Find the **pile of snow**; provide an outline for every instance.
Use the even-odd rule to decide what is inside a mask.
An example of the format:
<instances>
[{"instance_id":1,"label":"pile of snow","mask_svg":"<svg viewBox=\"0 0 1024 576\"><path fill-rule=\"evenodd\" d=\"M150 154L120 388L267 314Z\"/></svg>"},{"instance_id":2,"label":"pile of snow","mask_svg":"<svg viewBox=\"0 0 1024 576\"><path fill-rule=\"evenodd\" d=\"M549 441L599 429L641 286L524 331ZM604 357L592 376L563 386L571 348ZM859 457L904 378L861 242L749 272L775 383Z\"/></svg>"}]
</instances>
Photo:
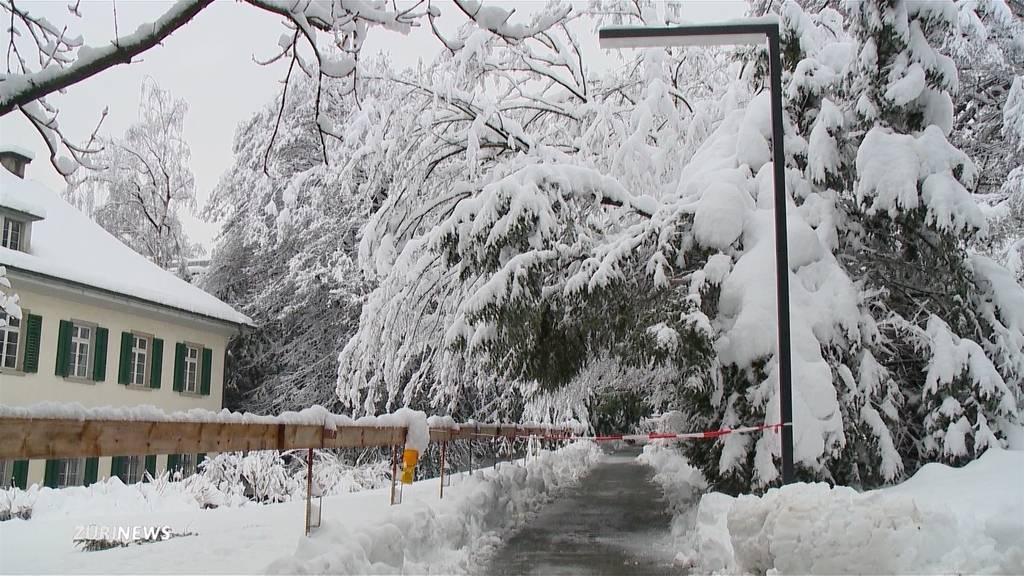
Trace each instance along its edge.
<instances>
[{"instance_id":1,"label":"pile of snow","mask_svg":"<svg viewBox=\"0 0 1024 576\"><path fill-rule=\"evenodd\" d=\"M512 465L478 471L476 475L462 477L455 490L446 491L446 499L438 500L435 494L406 493L402 504L391 509L385 517L375 522L339 522L334 519L325 519L323 526L312 535L300 541L294 555L279 559L270 565L269 572L278 574L457 573L472 572L475 562L501 541L498 533L522 523L525 517L550 500L553 491L580 478L602 455L594 443L574 443L556 452L542 452L537 459L527 460L524 466Z\"/></svg>"},{"instance_id":2,"label":"pile of snow","mask_svg":"<svg viewBox=\"0 0 1024 576\"><path fill-rule=\"evenodd\" d=\"M703 495L695 514L686 511L702 481L679 454L665 448L651 448L662 452L643 456L658 472L663 485L677 488L666 493L678 515L672 529L680 555L676 561L693 566L699 572L808 574L813 573L1024 573L1024 451L989 449L978 459L959 469L935 463L922 467L912 478L896 487L860 492L848 487L801 483L770 490L764 495L731 497L717 492Z\"/></svg>"},{"instance_id":3,"label":"pile of snow","mask_svg":"<svg viewBox=\"0 0 1024 576\"><path fill-rule=\"evenodd\" d=\"M263 451L220 453L204 461L201 472L183 479L171 479L166 472L151 482L126 485L117 477L106 478L87 487L80 486L57 489L33 485L27 489L11 488L0 490L0 518L15 517L28 510L33 519L83 515L108 510L117 510L126 513L186 511L217 507L238 507L252 505L258 502L281 502L305 499L306 479L305 450L293 452L301 457L286 462L278 451ZM313 495L336 495L380 488L390 484L390 463L384 460L353 466L343 457L329 451L315 450Z\"/></svg>"}]
</instances>

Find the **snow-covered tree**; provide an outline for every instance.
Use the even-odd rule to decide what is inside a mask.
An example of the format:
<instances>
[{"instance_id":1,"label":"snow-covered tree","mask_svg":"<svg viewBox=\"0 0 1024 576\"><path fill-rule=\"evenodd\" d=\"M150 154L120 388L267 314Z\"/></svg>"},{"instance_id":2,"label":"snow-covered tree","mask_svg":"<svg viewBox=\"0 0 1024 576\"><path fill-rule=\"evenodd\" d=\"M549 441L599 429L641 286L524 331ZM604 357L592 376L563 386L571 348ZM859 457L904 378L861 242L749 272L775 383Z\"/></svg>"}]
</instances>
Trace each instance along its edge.
<instances>
[{"instance_id":1,"label":"snow-covered tree","mask_svg":"<svg viewBox=\"0 0 1024 576\"><path fill-rule=\"evenodd\" d=\"M406 81L432 98L417 106L432 131L408 145L436 151L432 138L441 133L450 151L423 171L405 170L363 232L361 259L380 281L364 308L359 329L340 357L338 394L368 412L425 399L448 410L483 398L483 415L519 408L551 418L584 412L595 361L648 372L636 381L664 408L680 408L695 429L778 422L772 222L771 136L762 52L743 52L744 62L721 77L722 92L702 92L700 64L716 61L703 52L650 49L604 77L572 65L572 19L542 42L509 45L476 31L428 72L446 82L441 90L429 78ZM1019 420L1021 334L1013 305L1022 294L1003 269L966 249L987 224L970 191L977 173L969 157L949 142L957 77L954 61L940 52L957 12L951 3L857 2L808 14L795 3L783 3L787 166L794 359L796 458L800 475L868 486L893 481L929 460L962 461L1001 441L1004 422ZM718 489L742 490L778 482L779 438L770 430L758 436L733 435L709 445L688 445L691 456ZM655 9L599 6L622 22L660 21Z\"/></svg>"},{"instance_id":2,"label":"snow-covered tree","mask_svg":"<svg viewBox=\"0 0 1024 576\"><path fill-rule=\"evenodd\" d=\"M947 42L960 78L960 89L954 96L954 127L950 140L976 163L979 175L974 190L988 221L988 232L972 242L976 248L1008 267L1020 281L1024 282L1024 197L1021 182L1024 177L1024 93L1024 20L1013 14L1012 7L1001 0L967 0L957 3L956 33L950 35Z\"/></svg>"},{"instance_id":3,"label":"snow-covered tree","mask_svg":"<svg viewBox=\"0 0 1024 576\"><path fill-rule=\"evenodd\" d=\"M48 147L52 164L59 173L69 178L80 166L93 167L92 155L102 150L93 136L84 144L77 144L64 133L58 120L59 110L46 98L118 65L129 64L136 57L153 48L208 7L214 0L180 0L168 8L160 17L140 25L134 32L114 37L98 46L86 46L75 28L84 7L80 1L67 4L69 23L60 26L37 14L31 5L13 0L0 0L4 21L10 23L3 38L7 51L7 69L0 76L0 116L18 112L35 128ZM341 80L348 94L357 94L358 56L371 29L380 28L407 34L413 27L429 25L441 41L449 45L433 23L441 14L440 7L429 1L400 6L387 0L320 0L314 1L244 0L249 7L282 17L285 29L269 57L260 63L289 62L284 82L287 87L294 71L316 79L319 87L326 80ZM455 0L448 8L463 14L468 22L513 44L540 35L567 16L572 9L566 5L527 25L509 19L514 11L483 3L479 0ZM326 158L325 140L332 135L326 124L317 123L322 155ZM317 89L314 98L318 121L322 90ZM116 11L113 29L117 35Z\"/></svg>"},{"instance_id":4,"label":"snow-covered tree","mask_svg":"<svg viewBox=\"0 0 1024 576\"><path fill-rule=\"evenodd\" d=\"M611 70L593 71L582 58L577 35L599 23L675 23L678 11L652 2L593 2L586 11L570 12L556 2L535 13L526 29L544 25L543 33L513 36L475 22L442 39L447 50L428 66L395 72L382 61L361 62L358 106L322 81L289 85L297 101L321 100L294 115L283 97L239 133L239 162L217 192L230 224L220 244L219 293L233 302L255 302L277 318L294 317L298 335L319 302L300 274L312 257L360 280L327 282L331 294L360 295L346 311L332 313L339 339L349 334L348 313L361 310L357 328L337 359L337 398L355 412L379 412L405 405L477 418L581 419L595 422L602 398L621 393L640 395L651 409L680 411L695 430L779 422L771 137L764 50L652 49L625 53ZM1007 425L1020 419L1024 293L1004 266L969 250L990 226L973 193L978 169L952 139L957 81L955 61L946 54L958 12L950 3L874 2L831 6L772 3L783 26L785 129L793 339L795 452L799 476L867 486L896 481L929 460L962 462L1003 441ZM763 489L778 482L779 436L772 431L682 445L717 490ZM291 237L313 246L307 229L328 239L309 250L291 246ZM299 341L287 336L255 351ZM290 307L278 310L272 303L286 294ZM301 216L304 201L319 209ZM284 345L291 358L305 353Z\"/></svg>"},{"instance_id":5,"label":"snow-covered tree","mask_svg":"<svg viewBox=\"0 0 1024 576\"><path fill-rule=\"evenodd\" d=\"M294 80L287 95L301 104L287 107L278 124L279 101L271 103L238 128L235 143L235 164L226 172L207 205L209 215L223 222L223 229L212 255L211 264L202 286L252 317L259 328L232 341L227 403L230 407L263 413L339 403L333 391L336 374L335 354L357 325L363 293L368 289L355 262L358 231L368 218L371 207L369 198L344 164L323 164L311 93L318 87L302 76ZM334 117L348 114L344 100L328 85L323 98L331 101L323 107ZM340 145L332 139L327 148L333 153Z\"/></svg>"},{"instance_id":6,"label":"snow-covered tree","mask_svg":"<svg viewBox=\"0 0 1024 576\"><path fill-rule=\"evenodd\" d=\"M195 250L182 229L179 211L195 209L194 179L190 166L190 150L183 134L183 126L188 107L184 100L175 98L167 91L161 88L150 78L142 86L138 122L127 129L122 138L103 139L103 150L93 158L97 169L78 173L69 183L68 194L72 201L87 212L95 221L120 240L161 267L167 267L175 263L182 267Z\"/></svg>"}]
</instances>

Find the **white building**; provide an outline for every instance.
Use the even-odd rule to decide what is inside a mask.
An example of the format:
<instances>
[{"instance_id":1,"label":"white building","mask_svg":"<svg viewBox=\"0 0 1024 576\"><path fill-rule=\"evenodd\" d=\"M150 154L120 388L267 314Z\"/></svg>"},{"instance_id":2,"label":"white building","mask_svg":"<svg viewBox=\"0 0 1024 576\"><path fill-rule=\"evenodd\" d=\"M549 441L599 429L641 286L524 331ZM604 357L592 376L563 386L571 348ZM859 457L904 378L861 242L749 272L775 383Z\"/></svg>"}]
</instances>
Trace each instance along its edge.
<instances>
[{"instance_id":1,"label":"white building","mask_svg":"<svg viewBox=\"0 0 1024 576\"><path fill-rule=\"evenodd\" d=\"M44 402L77 402L87 406L116 406L153 405L168 411L202 408L218 411L222 406L225 351L229 340L252 323L250 319L197 287L182 280L128 248L55 193L39 183L24 179L24 166L32 159L24 150L0 150L0 209L2 236L0 258L23 312L21 319L9 317L7 326L0 328L0 405L21 406ZM130 457L0 462L2 484L63 486L85 484L116 475L129 482L138 481L148 471L155 476L167 468L192 470L202 455L142 455Z\"/></svg>"}]
</instances>

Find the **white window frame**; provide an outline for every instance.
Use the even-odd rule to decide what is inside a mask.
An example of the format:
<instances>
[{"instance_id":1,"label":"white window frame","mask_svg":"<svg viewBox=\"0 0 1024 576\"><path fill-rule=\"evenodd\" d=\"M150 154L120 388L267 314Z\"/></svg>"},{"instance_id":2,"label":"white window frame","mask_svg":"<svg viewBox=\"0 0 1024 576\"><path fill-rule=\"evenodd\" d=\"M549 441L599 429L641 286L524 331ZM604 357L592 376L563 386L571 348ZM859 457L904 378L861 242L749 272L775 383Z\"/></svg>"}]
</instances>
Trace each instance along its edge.
<instances>
[{"instance_id":1,"label":"white window frame","mask_svg":"<svg viewBox=\"0 0 1024 576\"><path fill-rule=\"evenodd\" d=\"M0 489L4 489L12 487L14 484L14 460L0 459Z\"/></svg>"},{"instance_id":2,"label":"white window frame","mask_svg":"<svg viewBox=\"0 0 1024 576\"><path fill-rule=\"evenodd\" d=\"M92 358L94 350L96 327L94 324L73 320L72 323L69 354L68 375L74 378L89 379L92 371ZM79 352L83 346L85 348L84 361L84 366L80 365L78 361L80 355ZM89 332L88 338L84 338L78 335L82 329L87 329ZM84 368L84 374L79 374L79 368Z\"/></svg>"},{"instance_id":3,"label":"white window frame","mask_svg":"<svg viewBox=\"0 0 1024 576\"><path fill-rule=\"evenodd\" d=\"M58 464L57 485L58 488L63 488L83 485L86 461L86 458L71 458L69 459L60 459ZM71 464L74 463L73 470Z\"/></svg>"},{"instance_id":4,"label":"white window frame","mask_svg":"<svg viewBox=\"0 0 1024 576\"><path fill-rule=\"evenodd\" d=\"M178 471L181 479L187 478L197 473L198 454L194 453L180 454Z\"/></svg>"},{"instance_id":5,"label":"white window frame","mask_svg":"<svg viewBox=\"0 0 1024 576\"><path fill-rule=\"evenodd\" d=\"M124 468L118 472L125 484L132 484L142 482L145 477L145 457L138 455L124 457L122 461Z\"/></svg>"},{"instance_id":6,"label":"white window frame","mask_svg":"<svg viewBox=\"0 0 1024 576\"><path fill-rule=\"evenodd\" d=\"M132 332L132 347L130 361L130 373L129 384L135 386L144 387L148 387L150 383L150 371L152 351L152 337L145 334ZM140 367L139 356L141 356L141 374L137 371Z\"/></svg>"},{"instance_id":7,"label":"white window frame","mask_svg":"<svg viewBox=\"0 0 1024 576\"><path fill-rule=\"evenodd\" d=\"M0 329L0 370L15 370L19 369L20 359L20 351L23 344L23 332L22 328L25 315L23 310L23 318L19 319L0 311L0 316L6 317L6 321ZM12 337L14 342L14 355L12 364L8 364L8 350Z\"/></svg>"},{"instance_id":8,"label":"white window frame","mask_svg":"<svg viewBox=\"0 0 1024 576\"><path fill-rule=\"evenodd\" d=\"M2 229L0 229L0 234L2 234L2 238L0 238L0 245L6 248L19 251L25 251L26 244L25 240L25 236L27 228L27 223L21 220L13 218L9 216L2 216ZM15 246L11 246L11 237L14 236L14 227L17 226L16 234L17 242Z\"/></svg>"},{"instance_id":9,"label":"white window frame","mask_svg":"<svg viewBox=\"0 0 1024 576\"><path fill-rule=\"evenodd\" d=\"M187 393L196 394L200 393L201 379L201 369L202 353L203 347L186 343L185 351L182 390ZM194 352L195 356L191 357Z\"/></svg>"}]
</instances>

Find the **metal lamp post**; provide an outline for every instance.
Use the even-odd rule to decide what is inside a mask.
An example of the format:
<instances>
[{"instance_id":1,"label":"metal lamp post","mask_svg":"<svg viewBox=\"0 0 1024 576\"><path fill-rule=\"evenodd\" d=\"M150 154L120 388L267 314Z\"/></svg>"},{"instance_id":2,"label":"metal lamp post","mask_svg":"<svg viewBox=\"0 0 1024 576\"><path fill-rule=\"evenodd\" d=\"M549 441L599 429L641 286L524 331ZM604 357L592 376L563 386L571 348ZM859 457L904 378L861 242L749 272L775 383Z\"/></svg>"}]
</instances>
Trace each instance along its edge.
<instances>
[{"instance_id":1,"label":"metal lamp post","mask_svg":"<svg viewBox=\"0 0 1024 576\"><path fill-rule=\"evenodd\" d=\"M767 40L770 60L770 82L773 158L778 334L782 448L782 474L784 483L791 483L794 479L792 414L792 369L789 287L788 242L787 230L781 87L780 33L778 24L773 22L751 21L753 22L663 27L619 27L605 28L598 31L601 48L632 48L668 46L761 44Z\"/></svg>"}]
</instances>

